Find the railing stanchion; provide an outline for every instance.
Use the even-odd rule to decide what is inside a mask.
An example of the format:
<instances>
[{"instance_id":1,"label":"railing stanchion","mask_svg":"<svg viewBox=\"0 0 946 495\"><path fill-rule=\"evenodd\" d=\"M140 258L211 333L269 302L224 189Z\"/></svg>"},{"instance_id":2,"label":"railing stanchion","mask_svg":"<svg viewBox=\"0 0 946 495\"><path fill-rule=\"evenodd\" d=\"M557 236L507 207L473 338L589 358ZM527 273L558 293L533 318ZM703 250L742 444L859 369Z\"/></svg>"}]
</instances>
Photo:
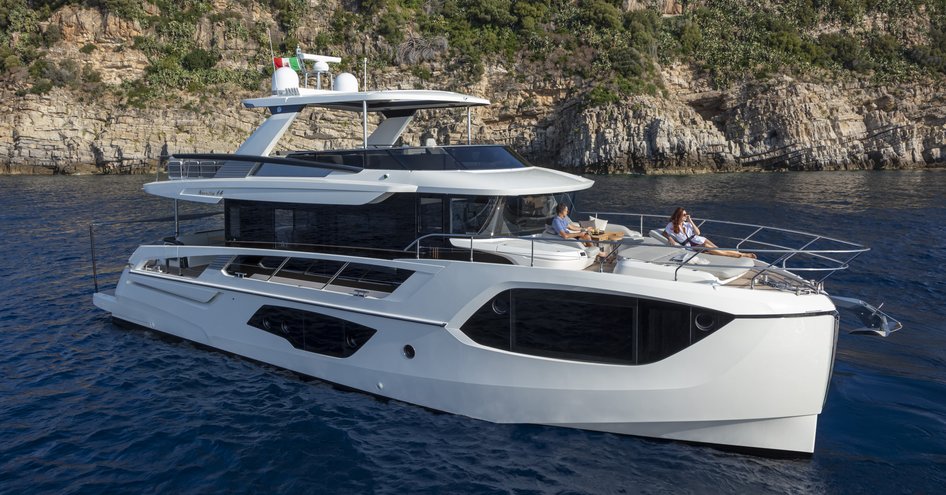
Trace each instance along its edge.
<instances>
[{"instance_id":1,"label":"railing stanchion","mask_svg":"<svg viewBox=\"0 0 946 495\"><path fill-rule=\"evenodd\" d=\"M99 289L97 281L97 274L96 255L95 248L94 227L94 223L90 223L89 227L90 241L92 264L93 275L94 289L95 293L99 292Z\"/></svg>"}]
</instances>

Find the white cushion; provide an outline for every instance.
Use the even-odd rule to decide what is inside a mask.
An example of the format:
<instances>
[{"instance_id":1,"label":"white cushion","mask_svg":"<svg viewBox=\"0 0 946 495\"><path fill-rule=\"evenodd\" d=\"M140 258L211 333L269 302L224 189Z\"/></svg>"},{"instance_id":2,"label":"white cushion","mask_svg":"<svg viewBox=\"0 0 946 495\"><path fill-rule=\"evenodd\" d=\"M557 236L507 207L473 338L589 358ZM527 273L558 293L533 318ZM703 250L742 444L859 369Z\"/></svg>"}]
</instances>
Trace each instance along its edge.
<instances>
[{"instance_id":1,"label":"white cushion","mask_svg":"<svg viewBox=\"0 0 946 495\"><path fill-rule=\"evenodd\" d=\"M671 245L670 242L664 234L662 230L652 229L649 233L650 237L660 241L666 245Z\"/></svg>"}]
</instances>

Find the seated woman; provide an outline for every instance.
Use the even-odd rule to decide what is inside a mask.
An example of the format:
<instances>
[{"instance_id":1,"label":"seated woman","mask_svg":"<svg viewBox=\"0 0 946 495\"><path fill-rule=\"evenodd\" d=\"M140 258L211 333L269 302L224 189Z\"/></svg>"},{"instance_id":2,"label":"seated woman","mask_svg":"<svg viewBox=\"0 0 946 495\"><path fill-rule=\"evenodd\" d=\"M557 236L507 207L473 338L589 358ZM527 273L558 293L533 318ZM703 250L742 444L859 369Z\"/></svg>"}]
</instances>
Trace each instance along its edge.
<instances>
[{"instance_id":1,"label":"seated woman","mask_svg":"<svg viewBox=\"0 0 946 495\"><path fill-rule=\"evenodd\" d=\"M702 236L699 227L693 223L691 218L684 208L678 206L670 218L670 221L664 229L664 236L669 240L672 245L691 246L706 248L703 252L716 255L739 258L745 257L754 259L758 257L753 253L743 253L733 250L722 250L708 239Z\"/></svg>"}]
</instances>

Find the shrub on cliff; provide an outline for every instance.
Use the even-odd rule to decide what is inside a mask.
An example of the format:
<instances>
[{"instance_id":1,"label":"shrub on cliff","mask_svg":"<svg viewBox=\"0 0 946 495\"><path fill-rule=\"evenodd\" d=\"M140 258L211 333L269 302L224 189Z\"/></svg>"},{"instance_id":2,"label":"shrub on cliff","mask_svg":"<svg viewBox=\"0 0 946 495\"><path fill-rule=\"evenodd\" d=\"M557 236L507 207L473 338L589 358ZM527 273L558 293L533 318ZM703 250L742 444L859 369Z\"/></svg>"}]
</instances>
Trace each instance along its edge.
<instances>
[{"instance_id":1,"label":"shrub on cliff","mask_svg":"<svg viewBox=\"0 0 946 495\"><path fill-rule=\"evenodd\" d=\"M82 2L91 7L99 8L102 11L111 13L126 19L142 19L146 16L142 6L142 2L134 0L86 0Z\"/></svg>"},{"instance_id":2,"label":"shrub on cliff","mask_svg":"<svg viewBox=\"0 0 946 495\"><path fill-rule=\"evenodd\" d=\"M181 60L181 64L184 69L190 71L195 71L201 69L206 69L211 68L216 65L220 58L218 54L212 52L201 48L195 48L185 55Z\"/></svg>"},{"instance_id":3,"label":"shrub on cliff","mask_svg":"<svg viewBox=\"0 0 946 495\"><path fill-rule=\"evenodd\" d=\"M946 29L938 27L932 27L930 31L929 40L928 44L915 47L910 53L910 58L920 65L929 69L942 73L946 73Z\"/></svg>"}]
</instances>

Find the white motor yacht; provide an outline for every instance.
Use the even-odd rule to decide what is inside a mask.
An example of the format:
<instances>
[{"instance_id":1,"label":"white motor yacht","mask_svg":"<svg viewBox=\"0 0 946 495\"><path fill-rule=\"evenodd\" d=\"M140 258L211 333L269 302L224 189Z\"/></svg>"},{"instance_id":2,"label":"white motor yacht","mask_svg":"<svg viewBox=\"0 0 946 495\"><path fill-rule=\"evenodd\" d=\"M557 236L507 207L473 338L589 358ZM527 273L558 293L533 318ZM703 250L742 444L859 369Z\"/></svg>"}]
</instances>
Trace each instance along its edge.
<instances>
[{"instance_id":1,"label":"white motor yacht","mask_svg":"<svg viewBox=\"0 0 946 495\"><path fill-rule=\"evenodd\" d=\"M886 335L901 325L861 300L829 297L822 281L868 249L860 245L797 231L706 220L717 243L757 254L759 259L723 257L669 244L660 233L667 217L617 212L576 212L575 195L593 186L591 179L531 165L506 146L470 144L471 109L490 104L483 98L450 92L413 90L359 91L355 76L339 73L329 90L300 84L298 74L286 66L274 72L272 95L243 101L245 107L266 109L271 115L232 155L174 155L167 163L168 178L144 185L146 193L178 200L222 205L223 223L218 230L182 234L175 218L175 235L140 247L131 255L114 290L96 290L93 301L117 322L151 329L371 394L490 422L550 425L744 448L811 453L832 372L841 307L859 311L867 330ZM306 108L351 112L363 135L358 149L304 150L272 157L273 146ZM401 137L417 112L466 108L467 144L425 143L404 147ZM588 243L549 234L547 224L562 202L593 236ZM299 54L304 63L315 61L320 79L330 58ZM720 237L724 229L743 232Z\"/></svg>"}]
</instances>

